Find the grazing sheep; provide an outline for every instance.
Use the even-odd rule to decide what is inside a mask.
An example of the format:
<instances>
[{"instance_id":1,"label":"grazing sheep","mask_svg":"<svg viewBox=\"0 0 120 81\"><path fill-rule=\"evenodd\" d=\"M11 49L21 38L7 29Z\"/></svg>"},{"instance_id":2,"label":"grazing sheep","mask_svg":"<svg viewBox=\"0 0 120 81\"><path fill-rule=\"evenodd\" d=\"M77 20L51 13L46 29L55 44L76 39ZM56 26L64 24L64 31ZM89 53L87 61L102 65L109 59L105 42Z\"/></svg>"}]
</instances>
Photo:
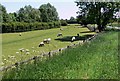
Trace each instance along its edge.
<instances>
[{"instance_id":1,"label":"grazing sheep","mask_svg":"<svg viewBox=\"0 0 120 81\"><path fill-rule=\"evenodd\" d=\"M42 41L46 44L49 44L51 40L51 38L47 38L49 39L45 39Z\"/></svg>"},{"instance_id":2,"label":"grazing sheep","mask_svg":"<svg viewBox=\"0 0 120 81\"><path fill-rule=\"evenodd\" d=\"M19 37L20 36L23 34L19 33Z\"/></svg>"},{"instance_id":3,"label":"grazing sheep","mask_svg":"<svg viewBox=\"0 0 120 81\"><path fill-rule=\"evenodd\" d=\"M40 47L44 46L44 42L42 42L39 44L39 48Z\"/></svg>"},{"instance_id":4,"label":"grazing sheep","mask_svg":"<svg viewBox=\"0 0 120 81\"><path fill-rule=\"evenodd\" d=\"M61 31L63 31L63 28L60 28Z\"/></svg>"},{"instance_id":5,"label":"grazing sheep","mask_svg":"<svg viewBox=\"0 0 120 81\"><path fill-rule=\"evenodd\" d=\"M44 38L43 43L47 43L47 39L45 39Z\"/></svg>"},{"instance_id":6,"label":"grazing sheep","mask_svg":"<svg viewBox=\"0 0 120 81\"><path fill-rule=\"evenodd\" d=\"M48 45L50 43L51 39L52 38L48 38L47 41Z\"/></svg>"},{"instance_id":7,"label":"grazing sheep","mask_svg":"<svg viewBox=\"0 0 120 81\"><path fill-rule=\"evenodd\" d=\"M75 39L74 35L71 40L72 43Z\"/></svg>"},{"instance_id":8,"label":"grazing sheep","mask_svg":"<svg viewBox=\"0 0 120 81\"><path fill-rule=\"evenodd\" d=\"M62 36L63 36L62 33L58 33L57 36L57 37Z\"/></svg>"}]
</instances>

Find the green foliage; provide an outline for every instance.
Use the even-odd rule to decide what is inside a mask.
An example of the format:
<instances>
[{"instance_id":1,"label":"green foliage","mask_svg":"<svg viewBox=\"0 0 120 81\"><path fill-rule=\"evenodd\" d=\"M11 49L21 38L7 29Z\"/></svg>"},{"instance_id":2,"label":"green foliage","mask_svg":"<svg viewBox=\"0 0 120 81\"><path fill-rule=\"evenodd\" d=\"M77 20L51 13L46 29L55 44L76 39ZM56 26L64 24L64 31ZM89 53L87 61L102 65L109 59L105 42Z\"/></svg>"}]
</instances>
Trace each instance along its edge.
<instances>
[{"instance_id":1,"label":"green foliage","mask_svg":"<svg viewBox=\"0 0 120 81\"><path fill-rule=\"evenodd\" d=\"M41 5L39 9L41 13L41 16L42 22L47 22L58 21L59 20L58 15L56 8L49 3Z\"/></svg>"},{"instance_id":2,"label":"green foliage","mask_svg":"<svg viewBox=\"0 0 120 81\"><path fill-rule=\"evenodd\" d=\"M60 24L57 11L56 8L49 3L47 4L45 4L41 5L39 9L31 8L33 7L29 5L19 9L19 11L17 12L7 14L6 8L0 4L0 10L3 12L1 13L0 14L1 22L3 22L2 25L3 33L14 32L21 32L35 30L47 29L51 28L60 27Z\"/></svg>"},{"instance_id":3,"label":"green foliage","mask_svg":"<svg viewBox=\"0 0 120 81\"><path fill-rule=\"evenodd\" d=\"M13 69L8 71L4 73L3 78L4 79L118 79L119 74L118 71L118 39L117 41L118 35L117 37L118 32L114 32L112 30L111 32L107 32L99 34L97 38L94 40L90 42L76 48L72 48L65 51L64 51L58 55L56 55L45 61L39 62L36 63L38 64L31 64L31 63L20 66L18 69Z\"/></svg>"},{"instance_id":4,"label":"green foliage","mask_svg":"<svg viewBox=\"0 0 120 81\"><path fill-rule=\"evenodd\" d=\"M77 18L72 17L71 16L69 20L67 20L68 25L69 24L77 24L78 23L76 19Z\"/></svg>"},{"instance_id":5,"label":"green foliage","mask_svg":"<svg viewBox=\"0 0 120 81\"><path fill-rule=\"evenodd\" d=\"M61 22L61 26L67 26L67 24L68 24L66 20L61 19L60 22Z\"/></svg>"},{"instance_id":6,"label":"green foliage","mask_svg":"<svg viewBox=\"0 0 120 81\"><path fill-rule=\"evenodd\" d=\"M10 13L8 14L9 18L9 22L16 22L16 13Z\"/></svg>"},{"instance_id":7,"label":"green foliage","mask_svg":"<svg viewBox=\"0 0 120 81\"><path fill-rule=\"evenodd\" d=\"M2 31L3 33L16 32L22 32L34 30L38 30L47 29L53 28L57 27L55 28L60 27L60 23L56 21L56 22L45 23L44 21L44 23L42 22L26 23L24 22L12 22L6 23L2 23Z\"/></svg>"},{"instance_id":8,"label":"green foliage","mask_svg":"<svg viewBox=\"0 0 120 81\"><path fill-rule=\"evenodd\" d=\"M0 3L0 12L1 10L0 15L1 20L0 21L3 22L9 22L9 17L7 13L6 8L2 5Z\"/></svg>"},{"instance_id":9,"label":"green foliage","mask_svg":"<svg viewBox=\"0 0 120 81\"><path fill-rule=\"evenodd\" d=\"M80 15L78 17L78 21L79 21L84 24L86 25L87 24L92 23L96 23L98 26L99 31L103 31L108 23L109 23L110 20L113 19L115 13L119 11L120 5L120 3L118 2L111 2L107 3L103 2L81 2L78 0L76 2L78 7L80 8L80 11L76 12Z\"/></svg>"},{"instance_id":10,"label":"green foliage","mask_svg":"<svg viewBox=\"0 0 120 81\"><path fill-rule=\"evenodd\" d=\"M23 22L21 21L26 22L30 22L28 23L33 22L40 22L41 20L41 15L40 17L41 13L38 9L32 8L33 7L29 5L27 6L23 7L25 8L20 8L20 10L18 12L18 17L17 17L19 22Z\"/></svg>"}]
</instances>

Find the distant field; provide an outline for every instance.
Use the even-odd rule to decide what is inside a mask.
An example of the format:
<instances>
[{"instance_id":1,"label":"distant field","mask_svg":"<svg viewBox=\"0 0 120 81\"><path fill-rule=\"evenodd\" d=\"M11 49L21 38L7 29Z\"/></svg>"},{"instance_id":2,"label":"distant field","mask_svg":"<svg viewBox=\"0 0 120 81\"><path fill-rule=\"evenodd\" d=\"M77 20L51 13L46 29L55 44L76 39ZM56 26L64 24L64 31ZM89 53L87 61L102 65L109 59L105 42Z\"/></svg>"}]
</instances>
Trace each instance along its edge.
<instances>
[{"instance_id":1,"label":"distant field","mask_svg":"<svg viewBox=\"0 0 120 81\"><path fill-rule=\"evenodd\" d=\"M72 43L70 41L64 42L57 40L54 39L60 38L62 37L57 37L58 32L63 34L63 37L70 36L76 36L78 32L79 33L80 33L80 37L81 36L87 34L94 34L93 32L91 33L92 32L81 33L79 32L81 32L90 31L86 28L77 28L81 26L77 25L78 24L73 25L69 25L64 27L60 27L64 29L63 31L60 31L60 28L51 29L45 30L32 31L26 32L21 32L22 34L22 36L19 36L19 33L6 33L2 34L2 59L4 63L4 65L9 65L14 63L18 61L27 59L36 55L40 55L41 53L50 51L51 50L58 50L56 49L64 47L70 44ZM43 47L38 47L38 44L44 40L46 38L50 38L52 39L50 44L48 44ZM19 49L22 49L20 48L28 49L30 54L26 54L22 53L22 55ZM8 58L11 56L15 56L15 58ZM78 41L73 42L75 43ZM2 64L3 66L3 63Z\"/></svg>"},{"instance_id":2,"label":"distant field","mask_svg":"<svg viewBox=\"0 0 120 81\"><path fill-rule=\"evenodd\" d=\"M107 25L110 25L114 27L120 27L120 23L116 22L112 23L111 25L111 23Z\"/></svg>"},{"instance_id":3,"label":"distant field","mask_svg":"<svg viewBox=\"0 0 120 81\"><path fill-rule=\"evenodd\" d=\"M11 70L4 74L3 79L118 79L118 41L118 32L113 31L109 31L107 32L106 32L99 34L97 38L89 43L87 43L81 46L79 46L76 48L72 48L65 51L63 53L53 57L53 58L46 60L48 61L39 62L35 65L36 64L32 64L22 65L20 68L22 69L15 69Z\"/></svg>"}]
</instances>

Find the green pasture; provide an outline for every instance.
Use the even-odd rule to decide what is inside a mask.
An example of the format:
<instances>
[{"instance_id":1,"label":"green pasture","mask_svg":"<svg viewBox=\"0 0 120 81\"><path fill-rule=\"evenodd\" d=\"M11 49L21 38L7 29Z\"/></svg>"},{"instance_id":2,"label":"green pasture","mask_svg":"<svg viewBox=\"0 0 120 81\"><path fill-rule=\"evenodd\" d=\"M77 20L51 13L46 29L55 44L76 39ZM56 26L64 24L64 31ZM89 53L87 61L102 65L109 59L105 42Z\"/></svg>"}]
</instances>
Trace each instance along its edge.
<instances>
[{"instance_id":1,"label":"green pasture","mask_svg":"<svg viewBox=\"0 0 120 81\"><path fill-rule=\"evenodd\" d=\"M48 52L52 50L56 50L60 48L62 48L66 46L71 44L71 42L69 41L64 41L54 40L58 38L63 38L61 37L57 37L58 32L59 33L62 33L64 38L65 37L68 36L77 36L77 33L79 33L81 37L82 36L88 34L94 34L94 32L90 32L82 33L79 32L90 31L86 28L81 27L80 29L80 26L76 24L77 25L69 25L64 27L60 27L63 28L63 31L60 30L60 28L57 28L45 30L41 30L25 32L21 32L22 34L22 36L19 36L19 33L6 33L2 34L2 62L4 62L0 64L3 66L4 65L10 65L16 62L30 58L36 55L39 55L45 52ZM50 44L44 44L46 45L42 47L38 47L39 43L41 42L45 39L47 38L51 38L51 40ZM21 49L22 48L27 49L29 50L29 54L23 53L25 52L21 53L19 49ZM14 56L14 58L9 58L12 56ZM79 41L74 41L76 42L72 42L75 43Z\"/></svg>"},{"instance_id":2,"label":"green pasture","mask_svg":"<svg viewBox=\"0 0 120 81\"><path fill-rule=\"evenodd\" d=\"M107 31L103 33L100 33L95 39L90 42L86 43L81 46L77 46L79 47L69 49L60 54L55 56L52 58L42 62L38 61L37 64L28 64L22 65L16 69L12 69L8 71L6 71L3 75L3 79L91 79L93 81L92 79L114 79L118 79L119 74L118 71L119 67L118 69L118 32L114 31Z\"/></svg>"}]
</instances>

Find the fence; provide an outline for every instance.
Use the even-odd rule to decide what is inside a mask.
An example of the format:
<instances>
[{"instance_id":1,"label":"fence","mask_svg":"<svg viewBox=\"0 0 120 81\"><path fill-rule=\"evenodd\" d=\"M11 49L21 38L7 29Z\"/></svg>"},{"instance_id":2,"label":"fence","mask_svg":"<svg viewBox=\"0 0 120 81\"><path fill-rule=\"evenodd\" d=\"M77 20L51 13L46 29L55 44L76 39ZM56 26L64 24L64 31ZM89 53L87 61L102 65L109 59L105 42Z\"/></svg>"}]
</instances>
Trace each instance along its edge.
<instances>
[{"instance_id":1,"label":"fence","mask_svg":"<svg viewBox=\"0 0 120 81\"><path fill-rule=\"evenodd\" d=\"M43 57L49 57L49 58L53 56L54 54L59 53L67 49L78 46L87 42L88 42L93 39L98 35L96 34L92 36L87 39L82 41L83 42L79 42L76 44L68 45L67 47L58 49L59 50L56 50L45 53L42 54ZM35 56L27 60L20 62L16 62L16 63L9 66L4 66L0 68L0 71L4 71L9 69L13 67L17 67L22 64L28 63L28 62L32 61L36 62L38 60L36 59L41 59L42 61L41 57L42 58L40 54L39 56Z\"/></svg>"}]
</instances>

